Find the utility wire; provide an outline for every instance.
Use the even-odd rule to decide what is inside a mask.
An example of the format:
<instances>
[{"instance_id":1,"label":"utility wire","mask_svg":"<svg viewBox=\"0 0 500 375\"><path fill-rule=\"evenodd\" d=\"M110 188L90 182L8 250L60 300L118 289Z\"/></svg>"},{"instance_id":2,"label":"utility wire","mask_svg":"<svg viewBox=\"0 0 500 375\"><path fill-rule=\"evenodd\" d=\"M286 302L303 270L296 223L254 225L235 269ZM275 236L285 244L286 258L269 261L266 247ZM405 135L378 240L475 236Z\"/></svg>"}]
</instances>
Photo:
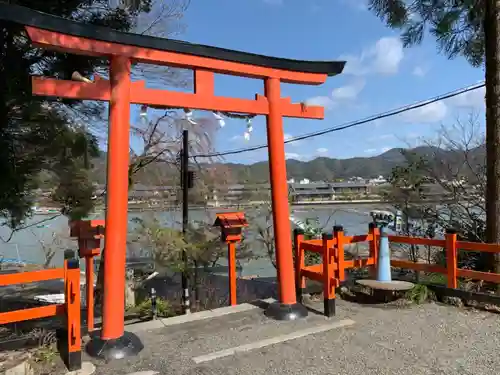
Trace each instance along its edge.
<instances>
[{"instance_id":1,"label":"utility wire","mask_svg":"<svg viewBox=\"0 0 500 375\"><path fill-rule=\"evenodd\" d=\"M286 144L338 131L343 130L377 120L397 115L405 112L423 107L433 103L447 99L472 91L476 90L485 86L485 82L483 80L482 82L439 95L429 99L420 101L391 110L367 117L362 119L349 122L315 132L307 133L287 139L283 142ZM232 155L263 149L268 147L268 144L264 144L246 148L203 154L192 155L191 158L207 158L211 157Z\"/></svg>"}]
</instances>

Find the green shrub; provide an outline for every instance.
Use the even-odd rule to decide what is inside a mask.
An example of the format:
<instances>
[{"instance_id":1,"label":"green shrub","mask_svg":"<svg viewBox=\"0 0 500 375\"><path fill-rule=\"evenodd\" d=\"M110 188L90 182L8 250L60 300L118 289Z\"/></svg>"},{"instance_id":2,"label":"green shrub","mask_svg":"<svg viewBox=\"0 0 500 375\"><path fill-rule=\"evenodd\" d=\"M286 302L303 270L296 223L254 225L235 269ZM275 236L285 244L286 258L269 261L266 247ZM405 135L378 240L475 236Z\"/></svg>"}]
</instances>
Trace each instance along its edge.
<instances>
[{"instance_id":1,"label":"green shrub","mask_svg":"<svg viewBox=\"0 0 500 375\"><path fill-rule=\"evenodd\" d=\"M308 240L321 238L323 230L320 224L319 218L306 218L304 221L300 220L297 221L297 225L303 229L304 233L304 240ZM319 264L322 262L322 258L321 254L313 252L305 252L304 265L309 266Z\"/></svg>"},{"instance_id":2,"label":"green shrub","mask_svg":"<svg viewBox=\"0 0 500 375\"><path fill-rule=\"evenodd\" d=\"M157 317L164 318L171 317L176 315L171 303L167 300L161 298L157 298L156 301L157 313ZM147 299L142 302L136 306L135 310L136 310L140 317L152 317L152 306L151 299Z\"/></svg>"},{"instance_id":3,"label":"green shrub","mask_svg":"<svg viewBox=\"0 0 500 375\"><path fill-rule=\"evenodd\" d=\"M428 281L431 283L436 284L447 285L447 276L443 274L435 273L433 273L428 275Z\"/></svg>"},{"instance_id":4,"label":"green shrub","mask_svg":"<svg viewBox=\"0 0 500 375\"><path fill-rule=\"evenodd\" d=\"M420 284L416 284L412 289L407 292L406 293L405 297L410 301L417 304L421 304L429 300L434 299L434 293L425 285Z\"/></svg>"}]
</instances>

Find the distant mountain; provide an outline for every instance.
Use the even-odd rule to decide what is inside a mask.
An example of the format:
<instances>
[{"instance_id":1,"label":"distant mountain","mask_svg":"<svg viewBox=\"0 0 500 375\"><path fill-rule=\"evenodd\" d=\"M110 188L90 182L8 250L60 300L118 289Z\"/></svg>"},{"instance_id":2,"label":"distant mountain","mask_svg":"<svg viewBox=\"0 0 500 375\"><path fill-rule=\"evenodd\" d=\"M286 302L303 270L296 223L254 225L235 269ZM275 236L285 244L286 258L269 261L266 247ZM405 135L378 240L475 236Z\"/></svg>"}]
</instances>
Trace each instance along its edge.
<instances>
[{"instance_id":1,"label":"distant mountain","mask_svg":"<svg viewBox=\"0 0 500 375\"><path fill-rule=\"evenodd\" d=\"M395 148L376 156L370 157L358 157L346 159L338 159L323 157L319 157L310 161L302 161L291 159L287 160L287 170L288 178L293 178L297 180L306 178L312 181L330 181L336 179L343 179L357 176L358 177L368 178L389 175L394 167L405 163L405 158L402 154L401 149ZM269 174L267 162L261 162L249 165L229 163L225 165L231 170L233 178L242 183L249 182L267 182ZM429 147L420 147L410 150L421 156L436 154L436 149Z\"/></svg>"},{"instance_id":2,"label":"distant mountain","mask_svg":"<svg viewBox=\"0 0 500 375\"><path fill-rule=\"evenodd\" d=\"M379 155L370 157L358 157L346 159L339 159L320 157L310 161L302 161L291 159L287 160L287 176L296 180L307 178L312 181L328 181L353 177L371 178L381 176L388 176L394 167L404 164L406 160L400 148L393 148ZM252 164L221 163L228 171L229 178L231 183L261 183L268 182L269 178L268 162L264 161ZM408 151L436 162L459 167L463 162L463 153L456 151L450 151L428 146L421 146ZM136 177L135 181L147 185L156 185L158 178L165 182L165 177L171 178L173 183L179 174L176 168L161 163L149 166ZM95 181L101 183L105 181L105 153L102 157L94 162L95 170ZM477 165L484 160L485 147L481 146L471 150L470 155Z\"/></svg>"}]
</instances>

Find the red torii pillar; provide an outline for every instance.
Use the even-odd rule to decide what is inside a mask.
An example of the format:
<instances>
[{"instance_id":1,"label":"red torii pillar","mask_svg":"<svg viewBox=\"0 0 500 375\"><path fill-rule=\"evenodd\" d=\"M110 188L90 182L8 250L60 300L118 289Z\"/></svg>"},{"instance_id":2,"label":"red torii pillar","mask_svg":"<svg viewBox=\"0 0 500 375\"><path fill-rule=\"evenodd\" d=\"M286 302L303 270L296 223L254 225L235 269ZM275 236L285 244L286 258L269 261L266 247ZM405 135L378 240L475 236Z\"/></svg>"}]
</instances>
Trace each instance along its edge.
<instances>
[{"instance_id":1,"label":"red torii pillar","mask_svg":"<svg viewBox=\"0 0 500 375\"><path fill-rule=\"evenodd\" d=\"M269 113L267 117L268 161L270 173L272 204L275 244L275 253L279 284L279 290L280 304L271 304L266 313L276 318L290 320L308 315L307 309L302 305L297 303L295 285L291 286L294 281L294 269L291 236L291 232L286 164L281 93L280 80L276 78L266 78L265 83L265 94L269 104Z\"/></svg>"},{"instance_id":2,"label":"red torii pillar","mask_svg":"<svg viewBox=\"0 0 500 375\"><path fill-rule=\"evenodd\" d=\"M118 32L110 29L73 22L18 6L0 3L0 18L23 24L34 46L110 59L110 81L98 78L92 83L33 77L33 94L38 95L86 100L110 101L105 242L104 302L103 325L100 336L95 336L86 348L91 355L106 358L122 358L143 349L138 337L124 331L124 301L128 199L129 127L131 103L157 106L243 113L267 116L267 129L269 148L269 159L279 292L279 301L271 305L265 313L277 319L289 320L307 316L307 310L297 302L295 289L284 143L283 117L322 119L325 115L322 107L291 103L290 99L281 97L280 82L317 85L325 82L328 77L342 72L345 62L315 62L281 59L164 39ZM195 85L193 94L146 88L145 82L131 82L130 71L132 61L186 68L194 70ZM256 95L255 100L221 97L214 95L214 72L264 80L266 96Z\"/></svg>"},{"instance_id":3,"label":"red torii pillar","mask_svg":"<svg viewBox=\"0 0 500 375\"><path fill-rule=\"evenodd\" d=\"M128 225L128 183L130 127L131 60L125 57L112 55L110 63L110 91L109 114L108 147L106 213L103 291L103 322L100 340L96 340L99 344L98 353L104 345L101 341L119 340L124 335L125 287L127 229ZM112 346L118 350L116 354L121 355L125 346L118 342L113 342ZM131 337L130 341L136 342Z\"/></svg>"}]
</instances>

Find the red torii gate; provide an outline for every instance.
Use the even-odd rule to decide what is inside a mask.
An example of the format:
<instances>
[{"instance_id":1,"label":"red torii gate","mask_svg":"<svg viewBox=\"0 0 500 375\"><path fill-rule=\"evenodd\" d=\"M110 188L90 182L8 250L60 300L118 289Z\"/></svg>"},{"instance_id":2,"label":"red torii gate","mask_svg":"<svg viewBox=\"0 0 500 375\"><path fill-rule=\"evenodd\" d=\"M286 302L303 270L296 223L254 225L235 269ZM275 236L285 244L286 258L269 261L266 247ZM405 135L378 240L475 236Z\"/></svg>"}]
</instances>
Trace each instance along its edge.
<instances>
[{"instance_id":1,"label":"red torii gate","mask_svg":"<svg viewBox=\"0 0 500 375\"><path fill-rule=\"evenodd\" d=\"M297 303L294 278L283 127L283 117L321 119L325 116L323 107L292 103L290 98L281 98L280 82L316 85L324 83L327 77L342 73L345 62L317 62L283 59L159 38L120 32L107 28L74 22L19 6L0 3L0 19L23 24L34 46L65 52L93 56L108 57L110 61L110 81L99 78L92 83L33 77L33 94L37 95L85 100L109 101L107 192L105 243L103 324L100 337L95 336L86 349L92 355L108 358L120 358L143 349L137 337L124 331L124 299L127 226L130 103L163 107L180 107L194 109L262 115L267 116L267 129L269 160L279 293L279 301L268 308L267 315L282 320L290 320L308 315L305 307ZM147 63L192 69L194 73L194 94L147 88L144 81L131 82L131 62ZM266 96L256 95L255 100L214 96L214 72L264 80Z\"/></svg>"}]
</instances>

